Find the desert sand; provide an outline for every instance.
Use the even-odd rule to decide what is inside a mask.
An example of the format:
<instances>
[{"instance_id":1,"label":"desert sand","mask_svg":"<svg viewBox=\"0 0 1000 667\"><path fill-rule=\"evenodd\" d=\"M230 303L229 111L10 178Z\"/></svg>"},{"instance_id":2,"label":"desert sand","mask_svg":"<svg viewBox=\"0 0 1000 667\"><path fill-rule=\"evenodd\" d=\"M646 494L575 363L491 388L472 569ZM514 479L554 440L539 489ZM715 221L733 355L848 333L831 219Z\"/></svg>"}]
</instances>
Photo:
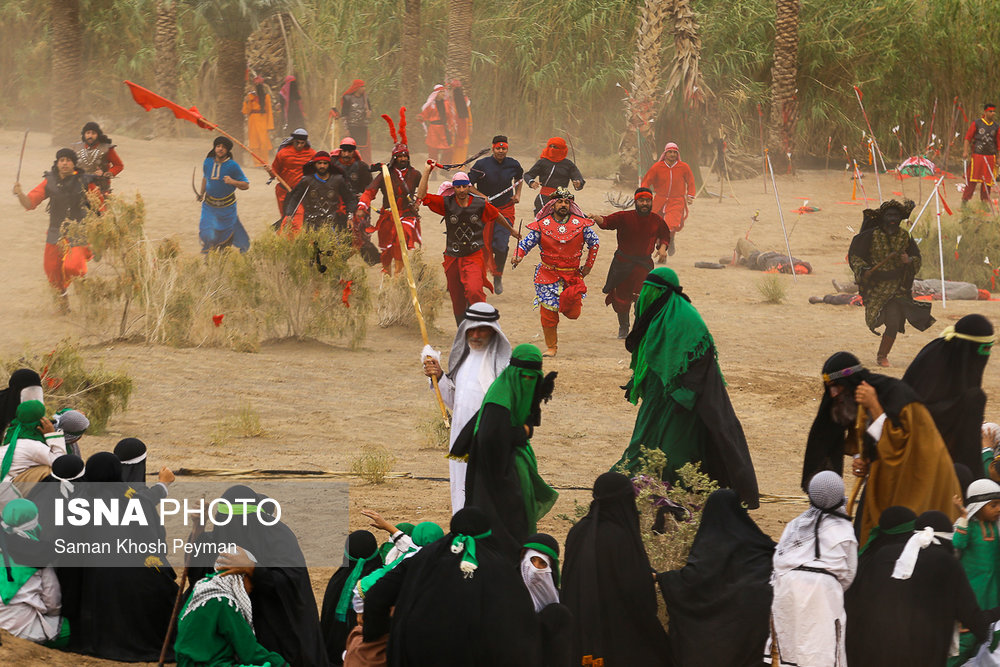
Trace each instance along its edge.
<instances>
[{"instance_id":1,"label":"desert sand","mask_svg":"<svg viewBox=\"0 0 1000 667\"><path fill-rule=\"evenodd\" d=\"M85 312L58 315L41 266L47 216L43 209L25 213L11 193L22 133L3 130L0 139L5 196L0 198L0 213L6 241L0 249L0 279L4 286L0 354L11 357L28 348L41 351L66 337L81 341L94 361L126 370L136 381L129 409L113 418L105 435L84 437L85 455L111 448L121 437L138 436L150 446L149 467L322 469L347 471L360 445L379 444L396 455L394 470L427 479L392 479L378 486L351 479L352 530L368 525L357 509L374 508L391 520L435 520L447 527L449 513L447 463L442 450L428 448L415 428L436 409L417 360L422 344L418 330L369 326L367 339L358 351L339 341L273 343L252 354L209 348L178 349L98 340L87 334ZM865 326L862 308L808 304L808 296L831 293L831 279L850 279L845 257L852 230L860 227L862 201L851 201L852 183L842 170L778 175L777 184L793 256L812 263L813 275L779 276L788 289L784 304L764 305L756 287L763 274L738 267L713 270L695 268L694 263L729 256L759 209L761 213L749 236L762 250L785 250L772 187L760 178L732 183L737 198L699 195L669 263L712 331L735 410L743 422L763 495L802 498L766 500L752 516L776 539L785 523L808 506L798 486L805 440L822 392L819 367L832 352L849 349L873 367L878 340ZM616 461L630 438L636 410L618 388L628 380L629 357L617 335L617 319L600 292L615 246L614 232L599 231L602 243L579 321L561 320L558 357L545 361L545 369L559 371L556 390L533 440L541 474L562 493L557 505L538 527L563 539L569 524L554 515L572 511L574 500L586 504L593 479ZM197 254L199 207L190 190L191 171L211 147L211 133L192 139L146 141L119 136L110 128L126 167L113 186L120 197L141 193L147 203L147 233L151 238L176 237L185 253ZM543 346L531 279L537 249L517 271L506 270L503 295L487 298L501 311L501 326L514 345L528 341ZM887 373L899 377L918 350L948 325L971 311L995 317L995 303L958 301L933 306L938 323L924 333L909 331L898 338ZM239 213L252 238L267 234L278 213L264 170L246 168L252 188L238 194ZM259 413L267 435L212 446L211 432L245 400ZM39 182L56 153L47 134L30 134L21 179L26 191ZM594 178L576 198L585 212L607 214L614 210L604 199L612 183ZM443 250L443 228L431 213L423 219L424 245L431 260ZM431 336L434 346L447 352L455 330L446 305ZM44 651L47 664L111 664ZM529 167L537 148L513 144L510 154ZM990 396L1000 388L994 361L983 383ZM320 599L330 570L313 571L314 586ZM884 195L900 191L900 183L883 176ZM528 188L517 216L531 220ZM800 215L794 211L806 200L821 211ZM998 418L993 401L987 407L987 420ZM876 196L874 179L868 178L868 196ZM911 197L918 191L913 180L905 184ZM371 268L372 286L378 286L378 269ZM416 163L423 160L422 150L414 145ZM588 175L586 156L580 156L581 170ZM6 634L0 656L10 650ZM39 654L20 653L29 662ZM379 159L388 147L376 146Z\"/></svg>"}]
</instances>

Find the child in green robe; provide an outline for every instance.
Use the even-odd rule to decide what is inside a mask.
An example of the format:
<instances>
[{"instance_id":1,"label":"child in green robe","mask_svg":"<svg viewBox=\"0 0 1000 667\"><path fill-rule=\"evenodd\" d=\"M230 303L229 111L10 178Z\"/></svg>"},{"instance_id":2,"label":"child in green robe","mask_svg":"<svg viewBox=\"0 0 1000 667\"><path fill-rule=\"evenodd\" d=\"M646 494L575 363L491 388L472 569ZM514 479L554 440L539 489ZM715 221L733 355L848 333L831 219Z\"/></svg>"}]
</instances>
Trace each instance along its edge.
<instances>
[{"instance_id":1,"label":"child in green robe","mask_svg":"<svg viewBox=\"0 0 1000 667\"><path fill-rule=\"evenodd\" d=\"M240 572L217 570L196 583L188 600L180 615L174 649L178 667L283 667L288 664L282 656L265 648L258 643L253 628L253 614L249 594L252 585L250 577Z\"/></svg>"},{"instance_id":2,"label":"child in green robe","mask_svg":"<svg viewBox=\"0 0 1000 667\"><path fill-rule=\"evenodd\" d=\"M962 505L962 499L956 496L954 500L961 514L954 527L953 545L959 552L959 558L981 609L991 609L1000 604L1000 540L998 536L998 520L1000 516L1000 484L988 479L979 479L970 484L967 491L967 506ZM963 664L978 651L978 645L973 634L963 627L960 637L960 654L949 659L948 667L954 667Z\"/></svg>"}]
</instances>

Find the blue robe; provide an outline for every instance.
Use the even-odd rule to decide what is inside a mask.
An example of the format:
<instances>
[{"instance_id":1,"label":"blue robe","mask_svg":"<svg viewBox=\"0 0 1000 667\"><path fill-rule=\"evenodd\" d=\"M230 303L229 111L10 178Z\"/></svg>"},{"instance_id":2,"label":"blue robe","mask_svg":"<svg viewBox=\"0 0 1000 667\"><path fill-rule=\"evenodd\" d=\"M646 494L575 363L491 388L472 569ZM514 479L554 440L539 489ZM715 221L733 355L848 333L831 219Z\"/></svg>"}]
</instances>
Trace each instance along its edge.
<instances>
[{"instance_id":1,"label":"blue robe","mask_svg":"<svg viewBox=\"0 0 1000 667\"><path fill-rule=\"evenodd\" d=\"M215 157L207 157L203 164L203 173L206 180L206 196L202 206L202 212L199 228L199 234L203 247L202 252L234 245L242 252L246 252L250 245L250 239L238 216L235 198L236 187L225 183L222 178L227 175L236 180L249 182L238 164L231 158L221 163L216 162Z\"/></svg>"}]
</instances>

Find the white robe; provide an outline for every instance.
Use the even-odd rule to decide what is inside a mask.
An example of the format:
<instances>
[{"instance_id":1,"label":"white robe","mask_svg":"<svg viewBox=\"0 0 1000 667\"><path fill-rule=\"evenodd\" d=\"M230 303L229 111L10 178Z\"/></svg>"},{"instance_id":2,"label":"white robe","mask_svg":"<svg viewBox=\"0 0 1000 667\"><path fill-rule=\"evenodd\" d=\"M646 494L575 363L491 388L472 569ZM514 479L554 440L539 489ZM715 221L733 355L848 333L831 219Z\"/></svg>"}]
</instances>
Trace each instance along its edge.
<instances>
[{"instance_id":1,"label":"white robe","mask_svg":"<svg viewBox=\"0 0 1000 667\"><path fill-rule=\"evenodd\" d=\"M36 642L42 642L54 639L58 636L60 628L61 592L55 572L51 567L45 567L32 574L11 600L9 605L4 605L0 600L0 627L17 637Z\"/></svg>"},{"instance_id":2,"label":"white robe","mask_svg":"<svg viewBox=\"0 0 1000 667\"><path fill-rule=\"evenodd\" d=\"M812 532L818 510L811 509L787 524L775 552L774 562L772 615L782 664L794 664L800 667L846 667L845 647L846 615L844 608L844 592L851 584L856 573L858 545L850 522L831 516L824 517L819 529L820 559L815 559L815 542ZM799 570L800 566L825 570L828 574ZM770 654L770 643L765 654Z\"/></svg>"},{"instance_id":3,"label":"white robe","mask_svg":"<svg viewBox=\"0 0 1000 667\"><path fill-rule=\"evenodd\" d=\"M449 450L453 447L458 436L467 423L477 415L487 390L494 380L492 359L487 355L486 351L470 349L456 373L454 382L446 376L442 376L439 385L445 405L452 411ZM452 510L453 514L464 507L467 462L449 459L449 466Z\"/></svg>"}]
</instances>

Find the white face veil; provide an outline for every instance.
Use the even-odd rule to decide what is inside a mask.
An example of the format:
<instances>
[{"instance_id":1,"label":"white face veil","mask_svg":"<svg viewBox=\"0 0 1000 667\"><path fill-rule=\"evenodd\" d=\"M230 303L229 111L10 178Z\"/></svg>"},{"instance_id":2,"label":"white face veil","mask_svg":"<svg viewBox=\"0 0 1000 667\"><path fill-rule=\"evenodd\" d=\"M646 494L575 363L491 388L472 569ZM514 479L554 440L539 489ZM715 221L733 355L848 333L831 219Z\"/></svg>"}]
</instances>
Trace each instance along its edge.
<instances>
[{"instance_id":1,"label":"white face veil","mask_svg":"<svg viewBox=\"0 0 1000 667\"><path fill-rule=\"evenodd\" d=\"M559 602L559 595L554 582L551 558L547 555L530 548L526 549L521 561L521 573L526 587L533 600L536 613L550 604ZM546 563L546 567L542 569L537 568L532 562L532 557L539 557Z\"/></svg>"}]
</instances>

